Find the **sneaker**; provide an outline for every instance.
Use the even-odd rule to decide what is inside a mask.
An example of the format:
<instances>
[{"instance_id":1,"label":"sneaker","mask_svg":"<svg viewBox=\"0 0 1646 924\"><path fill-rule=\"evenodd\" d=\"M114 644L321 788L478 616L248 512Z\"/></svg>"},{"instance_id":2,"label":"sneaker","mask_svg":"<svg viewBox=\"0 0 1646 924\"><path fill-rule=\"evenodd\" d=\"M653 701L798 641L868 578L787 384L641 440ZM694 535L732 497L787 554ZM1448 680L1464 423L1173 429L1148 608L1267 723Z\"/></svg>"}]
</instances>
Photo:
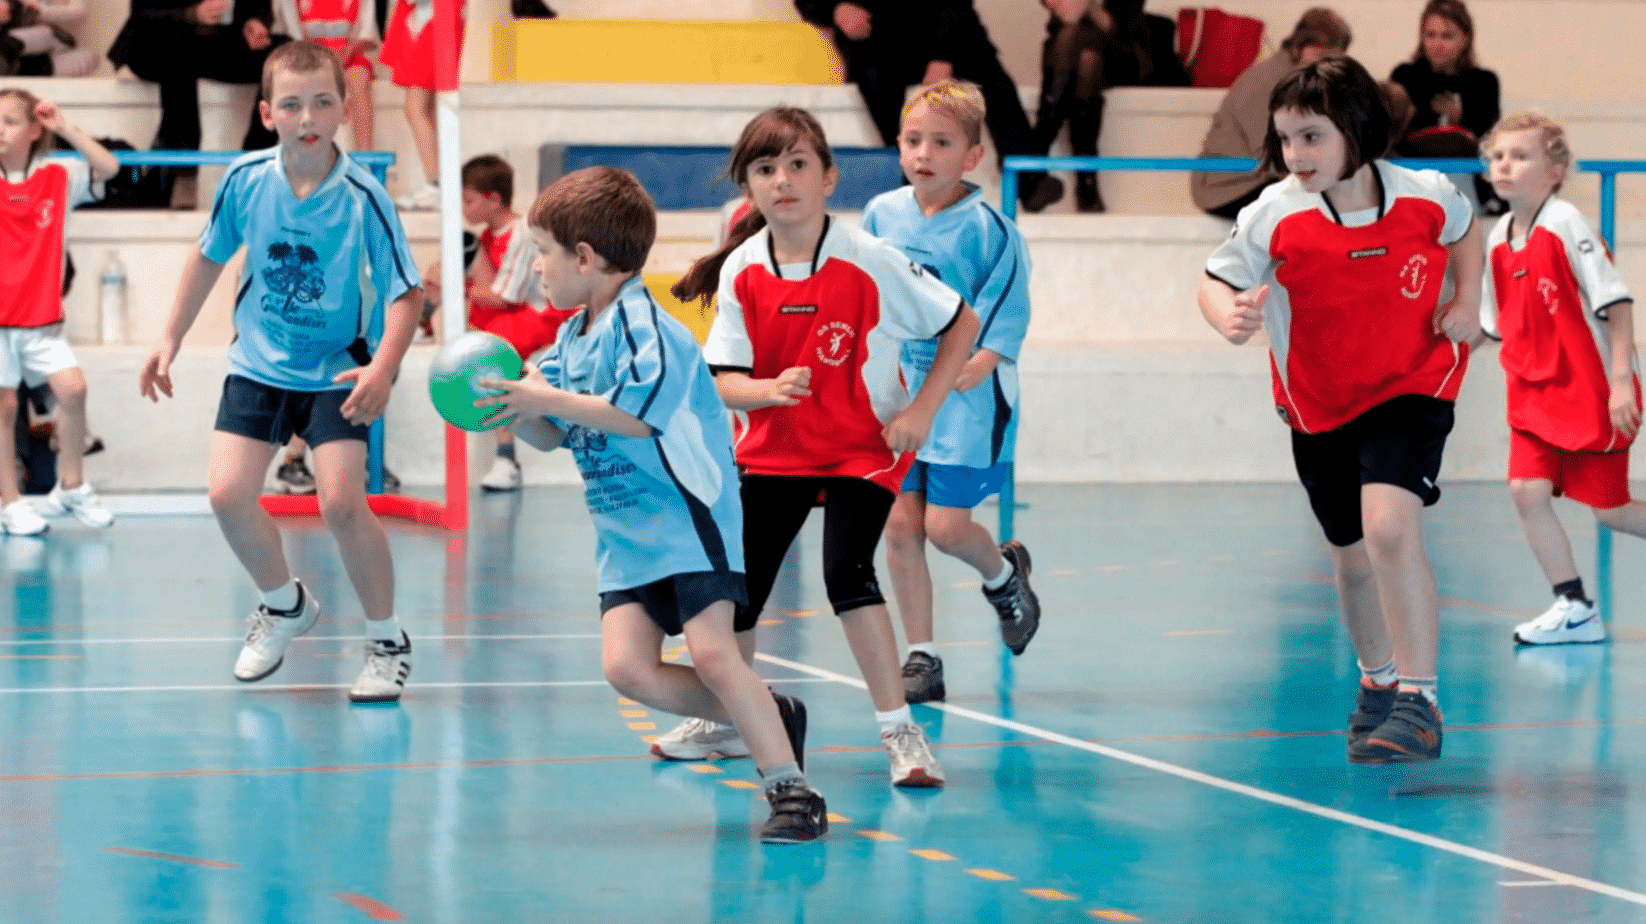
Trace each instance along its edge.
<instances>
[{"instance_id":1,"label":"sneaker","mask_svg":"<svg viewBox=\"0 0 1646 924\"><path fill-rule=\"evenodd\" d=\"M916 788L940 788L945 782L943 771L931 750L924 732L919 726L911 722L907 722L881 733L881 740L890 758L892 784L899 787Z\"/></svg>"},{"instance_id":2,"label":"sneaker","mask_svg":"<svg viewBox=\"0 0 1646 924\"><path fill-rule=\"evenodd\" d=\"M902 674L906 702L913 704L946 699L942 659L919 651L912 651L902 669Z\"/></svg>"},{"instance_id":3,"label":"sneaker","mask_svg":"<svg viewBox=\"0 0 1646 924\"><path fill-rule=\"evenodd\" d=\"M1040 607L1037 596L1030 587L1029 580L1032 564L1028 551L1022 543L1014 539L1000 544L1001 554L1012 564L1014 572L1004 585L995 590L983 589L983 594L998 613L1003 641L1014 655L1021 655L1037 632L1040 620Z\"/></svg>"},{"instance_id":4,"label":"sneaker","mask_svg":"<svg viewBox=\"0 0 1646 924\"><path fill-rule=\"evenodd\" d=\"M1352 763L1379 764L1393 762L1414 762L1438 759L1441 755L1443 733L1441 711L1420 692L1398 692L1395 697L1390 713L1380 726L1371 732L1359 743L1350 747L1347 757Z\"/></svg>"},{"instance_id":5,"label":"sneaker","mask_svg":"<svg viewBox=\"0 0 1646 924\"><path fill-rule=\"evenodd\" d=\"M316 489L314 477L304 458L300 457L294 460L284 462L278 467L276 477L277 486L283 493L291 495L305 495L314 493Z\"/></svg>"},{"instance_id":6,"label":"sneaker","mask_svg":"<svg viewBox=\"0 0 1646 924\"><path fill-rule=\"evenodd\" d=\"M1347 746L1350 753L1386 720L1394 704L1397 686L1378 687L1369 684L1363 677L1358 686L1355 712L1348 717L1349 724Z\"/></svg>"},{"instance_id":7,"label":"sneaker","mask_svg":"<svg viewBox=\"0 0 1646 924\"><path fill-rule=\"evenodd\" d=\"M275 672L282 664L285 651L292 639L307 632L317 621L320 611L319 602L298 582L300 601L298 612L290 615L277 614L261 604L248 618L248 632L244 646L235 664L234 675L239 681L252 682L260 680Z\"/></svg>"},{"instance_id":8,"label":"sneaker","mask_svg":"<svg viewBox=\"0 0 1646 924\"><path fill-rule=\"evenodd\" d=\"M498 456L487 474L481 479L480 484L483 490L493 492L510 492L519 490L522 485L521 467L516 460Z\"/></svg>"},{"instance_id":9,"label":"sneaker","mask_svg":"<svg viewBox=\"0 0 1646 924\"><path fill-rule=\"evenodd\" d=\"M440 191L437 185L425 182L421 187L405 194L396 199L396 204L400 209L410 211L433 211L438 209L440 205Z\"/></svg>"},{"instance_id":10,"label":"sneaker","mask_svg":"<svg viewBox=\"0 0 1646 924\"><path fill-rule=\"evenodd\" d=\"M53 516L71 513L83 524L97 528L106 528L113 524L114 516L101 503L95 491L89 483L83 483L75 489L65 490L60 483L55 485L40 505L40 513Z\"/></svg>"},{"instance_id":11,"label":"sneaker","mask_svg":"<svg viewBox=\"0 0 1646 924\"><path fill-rule=\"evenodd\" d=\"M665 760L691 761L747 758L751 753L734 726L694 717L687 719L674 729L653 741L651 753Z\"/></svg>"},{"instance_id":12,"label":"sneaker","mask_svg":"<svg viewBox=\"0 0 1646 924\"><path fill-rule=\"evenodd\" d=\"M797 698L772 691L793 754L798 767L803 771L805 764L804 746L807 728L807 711L804 703Z\"/></svg>"},{"instance_id":13,"label":"sneaker","mask_svg":"<svg viewBox=\"0 0 1646 924\"><path fill-rule=\"evenodd\" d=\"M0 509L0 533L9 535L28 536L44 534L50 526L30 502L22 498Z\"/></svg>"},{"instance_id":14,"label":"sneaker","mask_svg":"<svg viewBox=\"0 0 1646 924\"><path fill-rule=\"evenodd\" d=\"M763 843L784 844L804 843L819 839L827 831L828 825L826 804L822 796L802 780L786 780L766 789L766 797L772 813L761 828L760 839Z\"/></svg>"},{"instance_id":15,"label":"sneaker","mask_svg":"<svg viewBox=\"0 0 1646 924\"><path fill-rule=\"evenodd\" d=\"M1523 645L1584 644L1606 641L1606 631L1594 604L1560 595L1544 613L1535 619L1515 626L1514 642Z\"/></svg>"},{"instance_id":16,"label":"sneaker","mask_svg":"<svg viewBox=\"0 0 1646 924\"><path fill-rule=\"evenodd\" d=\"M412 667L411 657L412 647L408 636L403 630L398 641L367 640L364 664L348 695L352 702L393 702L400 698Z\"/></svg>"}]
</instances>

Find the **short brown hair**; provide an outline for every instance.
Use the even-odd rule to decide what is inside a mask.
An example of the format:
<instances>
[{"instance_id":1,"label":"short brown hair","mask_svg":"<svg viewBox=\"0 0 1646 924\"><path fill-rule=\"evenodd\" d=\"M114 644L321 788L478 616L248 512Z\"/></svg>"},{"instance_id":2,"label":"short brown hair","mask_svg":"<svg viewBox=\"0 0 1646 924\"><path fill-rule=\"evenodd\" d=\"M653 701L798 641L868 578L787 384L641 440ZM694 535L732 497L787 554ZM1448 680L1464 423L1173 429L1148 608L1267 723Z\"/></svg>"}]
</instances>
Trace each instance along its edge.
<instances>
[{"instance_id":1,"label":"short brown hair","mask_svg":"<svg viewBox=\"0 0 1646 924\"><path fill-rule=\"evenodd\" d=\"M345 97L347 93L341 62L336 54L323 46L305 40L288 42L280 46L268 55L262 71L261 88L265 100L273 104L273 75L277 69L296 74L314 72L329 68L340 97Z\"/></svg>"},{"instance_id":2,"label":"short brown hair","mask_svg":"<svg viewBox=\"0 0 1646 924\"><path fill-rule=\"evenodd\" d=\"M528 218L530 226L547 231L561 247L571 250L580 242L586 243L617 272L634 273L643 267L656 235L656 213L653 201L635 175L627 171L603 166L596 166L575 171L560 178L541 192L531 208Z\"/></svg>"},{"instance_id":3,"label":"short brown hair","mask_svg":"<svg viewBox=\"0 0 1646 924\"><path fill-rule=\"evenodd\" d=\"M512 205L514 174L511 166L499 156L492 154L483 154L470 159L461 167L461 188L471 189L483 195L499 195L504 206Z\"/></svg>"},{"instance_id":4,"label":"short brown hair","mask_svg":"<svg viewBox=\"0 0 1646 924\"><path fill-rule=\"evenodd\" d=\"M902 116L906 117L916 105L924 104L929 111L952 118L961 128L970 144L974 146L982 143L982 132L986 111L984 98L978 86L971 82L946 79L921 87L903 105Z\"/></svg>"},{"instance_id":5,"label":"short brown hair","mask_svg":"<svg viewBox=\"0 0 1646 924\"><path fill-rule=\"evenodd\" d=\"M1411 60L1415 63L1425 60L1424 47L1422 39L1424 24L1430 15L1439 16L1453 23L1465 37L1465 44L1458 57L1458 65L1465 68L1479 67L1474 45L1475 32L1472 17L1462 0L1429 0L1423 10L1419 20L1419 44Z\"/></svg>"},{"instance_id":6,"label":"short brown hair","mask_svg":"<svg viewBox=\"0 0 1646 924\"><path fill-rule=\"evenodd\" d=\"M1346 20L1334 10L1323 7L1314 7L1305 11L1289 37L1282 42L1282 47L1296 61L1303 48L1311 46L1347 52L1352 39L1352 33Z\"/></svg>"},{"instance_id":7,"label":"short brown hair","mask_svg":"<svg viewBox=\"0 0 1646 924\"><path fill-rule=\"evenodd\" d=\"M1480 142L1480 152L1483 160L1489 160L1491 148L1503 133L1534 130L1539 132L1539 148L1552 164L1568 169L1572 161L1572 153L1563 127L1548 116L1533 111L1519 111L1503 117ZM1559 190L1562 184L1556 184L1555 191Z\"/></svg>"}]
</instances>

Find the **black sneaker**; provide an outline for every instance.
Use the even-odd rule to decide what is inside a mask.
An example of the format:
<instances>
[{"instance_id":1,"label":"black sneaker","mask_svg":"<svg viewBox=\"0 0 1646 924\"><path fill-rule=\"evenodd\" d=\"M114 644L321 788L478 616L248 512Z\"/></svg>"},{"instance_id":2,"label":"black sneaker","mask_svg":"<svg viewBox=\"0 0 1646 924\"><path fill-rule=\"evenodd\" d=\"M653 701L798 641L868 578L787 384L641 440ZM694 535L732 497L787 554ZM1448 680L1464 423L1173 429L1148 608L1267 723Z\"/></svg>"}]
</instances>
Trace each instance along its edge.
<instances>
[{"instance_id":1,"label":"black sneaker","mask_svg":"<svg viewBox=\"0 0 1646 924\"><path fill-rule=\"evenodd\" d=\"M1396 694L1389 716L1359 743L1350 747L1347 758L1353 763L1378 764L1393 762L1417 762L1438 759L1441 755L1443 734L1441 712L1424 694L1416 692L1401 692Z\"/></svg>"},{"instance_id":2,"label":"black sneaker","mask_svg":"<svg viewBox=\"0 0 1646 924\"><path fill-rule=\"evenodd\" d=\"M805 764L804 749L807 727L807 711L804 703L797 698L772 691L786 733L797 764L803 772Z\"/></svg>"},{"instance_id":3,"label":"black sneaker","mask_svg":"<svg viewBox=\"0 0 1646 924\"><path fill-rule=\"evenodd\" d=\"M1348 717L1348 729L1347 746L1351 755L1362 742L1387 719L1394 704L1397 689L1395 685L1384 687L1369 686L1363 679L1358 685L1355 712Z\"/></svg>"},{"instance_id":4,"label":"black sneaker","mask_svg":"<svg viewBox=\"0 0 1646 924\"><path fill-rule=\"evenodd\" d=\"M920 651L912 651L902 669L902 675L906 702L912 704L946 699L942 659Z\"/></svg>"},{"instance_id":5,"label":"black sneaker","mask_svg":"<svg viewBox=\"0 0 1646 924\"><path fill-rule=\"evenodd\" d=\"M806 843L821 838L828 828L826 804L822 796L801 779L777 783L767 788L766 797L771 809L771 814L760 830L760 840L765 843L782 844Z\"/></svg>"},{"instance_id":6,"label":"black sneaker","mask_svg":"<svg viewBox=\"0 0 1646 924\"><path fill-rule=\"evenodd\" d=\"M1013 574L1003 586L995 590L983 589L983 594L998 613L1003 641L1014 655L1021 655L1037 632L1040 620L1040 607L1037 596L1030 587L1029 580L1032 565L1030 556L1024 544L1014 539L1000 544L1000 552L1013 566Z\"/></svg>"}]
</instances>

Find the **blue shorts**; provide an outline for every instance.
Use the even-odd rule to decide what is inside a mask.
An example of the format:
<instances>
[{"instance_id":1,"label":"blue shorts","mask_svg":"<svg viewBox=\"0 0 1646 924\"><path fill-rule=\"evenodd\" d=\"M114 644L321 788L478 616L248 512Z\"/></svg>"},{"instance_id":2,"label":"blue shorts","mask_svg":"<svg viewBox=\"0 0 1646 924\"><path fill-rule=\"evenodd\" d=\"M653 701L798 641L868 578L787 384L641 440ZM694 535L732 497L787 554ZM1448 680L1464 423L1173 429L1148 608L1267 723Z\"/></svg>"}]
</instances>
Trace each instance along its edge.
<instances>
[{"instance_id":1,"label":"blue shorts","mask_svg":"<svg viewBox=\"0 0 1646 924\"><path fill-rule=\"evenodd\" d=\"M277 445L285 445L293 434L301 436L311 447L341 439L368 440L369 426L351 424L341 413L341 407L351 393L350 389L308 392L283 389L231 373L225 381L214 429Z\"/></svg>"},{"instance_id":2,"label":"blue shorts","mask_svg":"<svg viewBox=\"0 0 1646 924\"><path fill-rule=\"evenodd\" d=\"M900 488L902 493L923 493L927 504L962 509L974 508L989 496L999 492L1010 470L1011 462L1000 462L987 468L925 463L917 460L906 476Z\"/></svg>"}]
</instances>

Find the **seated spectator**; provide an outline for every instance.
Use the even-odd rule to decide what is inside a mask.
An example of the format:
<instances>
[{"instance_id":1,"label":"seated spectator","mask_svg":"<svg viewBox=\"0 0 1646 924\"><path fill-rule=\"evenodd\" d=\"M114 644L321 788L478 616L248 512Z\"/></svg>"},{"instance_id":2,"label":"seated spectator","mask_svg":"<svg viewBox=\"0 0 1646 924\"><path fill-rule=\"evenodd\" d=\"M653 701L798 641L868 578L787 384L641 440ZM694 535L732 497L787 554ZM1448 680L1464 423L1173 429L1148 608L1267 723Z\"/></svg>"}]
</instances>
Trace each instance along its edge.
<instances>
[{"instance_id":1,"label":"seated spectator","mask_svg":"<svg viewBox=\"0 0 1646 924\"><path fill-rule=\"evenodd\" d=\"M1034 135L1016 86L999 61L998 53L970 0L932 0L918 4L902 0L794 0L801 17L829 34L845 65L847 79L858 87L884 145L896 146L907 86L951 78L977 83L985 98L988 129L999 157L1037 154ZM1026 211L1037 212L1063 196L1062 182L1041 172L1019 174L1019 198Z\"/></svg>"},{"instance_id":2,"label":"seated spectator","mask_svg":"<svg viewBox=\"0 0 1646 924\"><path fill-rule=\"evenodd\" d=\"M1143 12L1143 0L1040 0L1050 14L1043 48L1041 94L1035 129L1037 153L1046 154L1066 120L1069 126L1071 151L1077 156L1095 156L1102 125L1105 89L1114 86L1188 86L1191 80L1174 48L1175 25L1171 20ZM1083 171L1076 174L1077 207L1084 212L1100 212L1104 209L1095 172Z\"/></svg>"},{"instance_id":3,"label":"seated spectator","mask_svg":"<svg viewBox=\"0 0 1646 924\"><path fill-rule=\"evenodd\" d=\"M369 151L374 149L375 105L373 90L375 71L371 55L381 44L372 8L362 0L275 0L273 31L290 39L311 41L333 52L342 63L351 131L351 150Z\"/></svg>"},{"instance_id":4,"label":"seated spectator","mask_svg":"<svg viewBox=\"0 0 1646 924\"><path fill-rule=\"evenodd\" d=\"M1261 160L1270 117L1269 100L1274 87L1294 70L1329 55L1347 52L1352 36L1347 22L1333 10L1317 6L1306 11L1275 54L1254 64L1234 82L1219 105L1200 151L1200 157L1252 157ZM1243 207L1255 201L1265 187L1281 178L1260 167L1250 172L1196 171L1190 174L1191 195L1195 205L1210 215L1233 220Z\"/></svg>"},{"instance_id":5,"label":"seated spectator","mask_svg":"<svg viewBox=\"0 0 1646 924\"><path fill-rule=\"evenodd\" d=\"M80 48L71 28L84 21L87 11L83 0L0 0L0 76L87 76L97 68L97 56Z\"/></svg>"},{"instance_id":6,"label":"seated spectator","mask_svg":"<svg viewBox=\"0 0 1646 924\"><path fill-rule=\"evenodd\" d=\"M1500 115L1500 86L1496 74L1477 65L1472 18L1462 0L1429 0L1420 19L1420 43L1411 60L1396 67L1390 78L1405 90L1415 111L1407 132L1395 145L1398 154L1417 157L1478 157L1479 141L1496 123ZM1502 214L1503 206L1484 179L1477 175L1474 182L1476 195L1488 215Z\"/></svg>"}]
</instances>

